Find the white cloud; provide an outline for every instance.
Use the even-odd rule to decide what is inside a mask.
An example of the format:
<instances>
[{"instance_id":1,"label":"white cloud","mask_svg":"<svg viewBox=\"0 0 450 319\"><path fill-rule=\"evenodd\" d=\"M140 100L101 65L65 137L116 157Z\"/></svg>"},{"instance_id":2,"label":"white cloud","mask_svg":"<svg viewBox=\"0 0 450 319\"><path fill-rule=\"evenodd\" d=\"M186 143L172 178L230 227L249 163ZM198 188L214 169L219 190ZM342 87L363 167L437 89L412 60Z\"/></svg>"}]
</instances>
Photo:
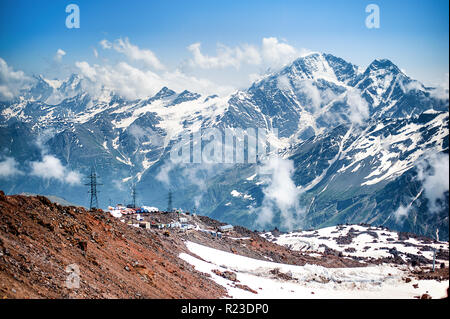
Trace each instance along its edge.
<instances>
[{"instance_id":1,"label":"white cloud","mask_svg":"<svg viewBox=\"0 0 450 319\"><path fill-rule=\"evenodd\" d=\"M448 199L449 183L449 154L438 153L437 154L433 154L419 161L416 166L417 170L417 175L416 179L422 183L422 189L418 195L406 206L401 205L393 214L397 222L401 224L406 217L408 216L414 202L422 193L428 201L428 208L430 213L437 213L446 209L445 204Z\"/></svg>"},{"instance_id":2,"label":"white cloud","mask_svg":"<svg viewBox=\"0 0 450 319\"><path fill-rule=\"evenodd\" d=\"M280 90L287 91L292 90L292 87L288 77L286 75L282 75L277 78L277 86Z\"/></svg>"},{"instance_id":3,"label":"white cloud","mask_svg":"<svg viewBox=\"0 0 450 319\"><path fill-rule=\"evenodd\" d=\"M5 157L4 161L0 161L0 178L11 177L17 175L22 175L23 173L18 169L18 165L17 161L13 158L9 157Z\"/></svg>"},{"instance_id":4,"label":"white cloud","mask_svg":"<svg viewBox=\"0 0 450 319\"><path fill-rule=\"evenodd\" d=\"M25 75L23 71L15 71L7 65L6 61L0 58L0 101L4 101L13 99L18 94L20 90L29 86L32 81L32 79Z\"/></svg>"},{"instance_id":5,"label":"white cloud","mask_svg":"<svg viewBox=\"0 0 450 319\"><path fill-rule=\"evenodd\" d=\"M191 66L197 66L204 69L232 67L236 69L239 69L242 63L251 64L261 64L261 57L259 52L254 46L244 45L240 47L231 48L219 43L217 49L217 56L210 56L206 55L201 52L201 43L195 43L188 46L188 50L193 54L193 60L190 61Z\"/></svg>"},{"instance_id":6,"label":"white cloud","mask_svg":"<svg viewBox=\"0 0 450 319\"><path fill-rule=\"evenodd\" d=\"M0 85L0 101L10 100L14 98L14 94L8 87L4 85Z\"/></svg>"},{"instance_id":7,"label":"white cloud","mask_svg":"<svg viewBox=\"0 0 450 319\"><path fill-rule=\"evenodd\" d=\"M209 94L213 93L220 94L228 94L235 89L231 87L218 85L209 80L187 75L178 70L170 72L166 71L159 74L149 70L143 70L130 65L125 62L120 62L116 65L91 65L85 61L75 63L81 74L92 82L85 89L92 93L99 92L103 86L129 99L144 98L156 94L162 87L166 86L176 91L182 91L186 89L195 92L203 94Z\"/></svg>"},{"instance_id":8,"label":"white cloud","mask_svg":"<svg viewBox=\"0 0 450 319\"><path fill-rule=\"evenodd\" d=\"M119 38L112 43L106 40L102 40L100 43L103 49L113 49L118 52L124 54L129 60L134 61L143 62L146 66L154 69L161 70L165 68L163 65L152 51L148 49L140 49L138 46L131 44L128 38Z\"/></svg>"},{"instance_id":9,"label":"white cloud","mask_svg":"<svg viewBox=\"0 0 450 319\"><path fill-rule=\"evenodd\" d=\"M443 83L442 83L430 91L431 95L431 96L436 98L439 99L444 100L444 101L449 99L449 73L446 73L444 78Z\"/></svg>"},{"instance_id":10,"label":"white cloud","mask_svg":"<svg viewBox=\"0 0 450 319\"><path fill-rule=\"evenodd\" d=\"M424 194L429 201L429 208L432 213L437 212L442 209L441 205L439 203L445 202L445 195L449 190L449 155L447 154L438 153L430 156L417 164L418 172L417 179L423 183Z\"/></svg>"},{"instance_id":11,"label":"white cloud","mask_svg":"<svg viewBox=\"0 0 450 319\"><path fill-rule=\"evenodd\" d=\"M84 61L80 62L76 61L78 62L75 63L76 67L80 69L81 73L89 79L93 81L95 81L95 78L97 74L95 68L91 67L88 63Z\"/></svg>"},{"instance_id":12,"label":"white cloud","mask_svg":"<svg viewBox=\"0 0 450 319\"><path fill-rule=\"evenodd\" d=\"M394 213L394 216L397 222L398 223L402 223L403 218L407 217L409 213L410 207L411 206L406 206L401 205Z\"/></svg>"},{"instance_id":13,"label":"white cloud","mask_svg":"<svg viewBox=\"0 0 450 319\"><path fill-rule=\"evenodd\" d=\"M286 75L278 76L278 88L285 91L294 90L294 92L304 94L305 98L304 105L303 106L309 111L314 113L320 111L320 108L334 100L338 97L332 90L328 88L324 89L319 89L316 85L314 80L306 79L302 80L294 79L293 78L292 85L289 79Z\"/></svg>"},{"instance_id":14,"label":"white cloud","mask_svg":"<svg viewBox=\"0 0 450 319\"><path fill-rule=\"evenodd\" d=\"M176 167L177 166L170 161L167 161L160 169L157 175L156 174L156 179L161 182L168 186L171 184L169 175L170 171Z\"/></svg>"},{"instance_id":15,"label":"white cloud","mask_svg":"<svg viewBox=\"0 0 450 319\"><path fill-rule=\"evenodd\" d=\"M356 89L348 89L347 96L347 103L349 106L349 118L353 123L360 124L369 117L369 107L367 101L361 97L360 91Z\"/></svg>"},{"instance_id":16,"label":"white cloud","mask_svg":"<svg viewBox=\"0 0 450 319\"><path fill-rule=\"evenodd\" d=\"M112 43L105 39L103 40L101 40L99 44L100 44L100 46L104 49L111 49L112 47Z\"/></svg>"},{"instance_id":17,"label":"white cloud","mask_svg":"<svg viewBox=\"0 0 450 319\"><path fill-rule=\"evenodd\" d=\"M299 51L287 43L281 42L276 37L262 38L262 43L260 48L247 44L240 45L233 48L220 44L217 45L217 51L215 56L210 56L201 52L201 43L194 43L188 46L188 50L192 53L193 57L189 62L191 66L206 69L220 69L230 67L238 69L243 65L260 65L265 67L276 68L280 67L290 62L305 53L303 51Z\"/></svg>"},{"instance_id":18,"label":"white cloud","mask_svg":"<svg viewBox=\"0 0 450 319\"><path fill-rule=\"evenodd\" d=\"M32 171L31 170L31 175L37 176L46 179L55 179L61 182L67 183L71 185L76 185L81 183L81 176L78 172L70 170L63 165L62 164L59 159L51 155L44 155L42 161L36 161L30 163Z\"/></svg>"},{"instance_id":19,"label":"white cloud","mask_svg":"<svg viewBox=\"0 0 450 319\"><path fill-rule=\"evenodd\" d=\"M164 137L158 132L148 127L142 127L138 125L133 123L133 124L129 126L128 131L135 139L136 144L140 145L141 143L146 142L150 142L152 145L152 147L160 146L164 146Z\"/></svg>"},{"instance_id":20,"label":"white cloud","mask_svg":"<svg viewBox=\"0 0 450 319\"><path fill-rule=\"evenodd\" d=\"M99 92L102 88L104 86L129 99L142 98L156 94L161 88L167 84L162 78L152 71L144 71L134 67L124 62L120 62L116 65L113 66L109 65L101 66L96 64L92 66L87 62L84 61L80 62L76 62L75 64L79 69L82 75L88 78L92 82L90 86L86 88L88 91L95 92Z\"/></svg>"},{"instance_id":21,"label":"white cloud","mask_svg":"<svg viewBox=\"0 0 450 319\"><path fill-rule=\"evenodd\" d=\"M64 50L63 50L59 48L56 53L54 57L54 60L57 62L61 62L64 55L65 57L66 53Z\"/></svg>"},{"instance_id":22,"label":"white cloud","mask_svg":"<svg viewBox=\"0 0 450 319\"><path fill-rule=\"evenodd\" d=\"M263 38L262 43L262 56L268 65L272 67L280 67L291 62L296 58L297 58L302 54L293 47L286 43L280 42L276 37L271 37L269 38Z\"/></svg>"},{"instance_id":23,"label":"white cloud","mask_svg":"<svg viewBox=\"0 0 450 319\"><path fill-rule=\"evenodd\" d=\"M314 84L312 80L304 80L297 84L298 87L305 93L309 100L311 105L314 109L314 110L318 110L320 107L322 103L322 99L321 94L317 87Z\"/></svg>"},{"instance_id":24,"label":"white cloud","mask_svg":"<svg viewBox=\"0 0 450 319\"><path fill-rule=\"evenodd\" d=\"M81 184L81 176L78 172L72 171L68 171L66 176L65 177L65 182L71 185Z\"/></svg>"},{"instance_id":25,"label":"white cloud","mask_svg":"<svg viewBox=\"0 0 450 319\"><path fill-rule=\"evenodd\" d=\"M98 59L98 53L97 49L93 48L93 53L96 59L97 57Z\"/></svg>"},{"instance_id":26,"label":"white cloud","mask_svg":"<svg viewBox=\"0 0 450 319\"><path fill-rule=\"evenodd\" d=\"M232 86L228 85L219 85L210 80L186 74L177 69L177 70L170 72L164 72L161 76L163 79L164 85L169 87L177 91L182 91L186 89L195 92L208 95L211 94L215 94L224 95L232 93L236 89Z\"/></svg>"},{"instance_id":27,"label":"white cloud","mask_svg":"<svg viewBox=\"0 0 450 319\"><path fill-rule=\"evenodd\" d=\"M45 129L40 132L39 133L36 138L36 142L35 142L37 146L41 151L42 154L46 154L48 151L46 144L49 140L55 136L56 132L57 131L53 128L49 128Z\"/></svg>"},{"instance_id":28,"label":"white cloud","mask_svg":"<svg viewBox=\"0 0 450 319\"><path fill-rule=\"evenodd\" d=\"M406 84L402 81L399 82L400 86L404 92L409 92L415 90L419 91L420 90L424 90L424 88L422 84L418 81L413 80Z\"/></svg>"},{"instance_id":29,"label":"white cloud","mask_svg":"<svg viewBox=\"0 0 450 319\"><path fill-rule=\"evenodd\" d=\"M271 176L266 181L268 185L263 189L264 197L261 207L256 209L257 217L255 224L262 227L267 225L271 225L275 216L275 212L279 209L281 220L281 227L288 230L292 230L298 227L302 222L300 217L303 211L299 206L299 197L302 191L297 188L292 178L294 171L294 165L292 160L288 160L275 156L265 160L260 168L259 173L263 180L265 175Z\"/></svg>"}]
</instances>

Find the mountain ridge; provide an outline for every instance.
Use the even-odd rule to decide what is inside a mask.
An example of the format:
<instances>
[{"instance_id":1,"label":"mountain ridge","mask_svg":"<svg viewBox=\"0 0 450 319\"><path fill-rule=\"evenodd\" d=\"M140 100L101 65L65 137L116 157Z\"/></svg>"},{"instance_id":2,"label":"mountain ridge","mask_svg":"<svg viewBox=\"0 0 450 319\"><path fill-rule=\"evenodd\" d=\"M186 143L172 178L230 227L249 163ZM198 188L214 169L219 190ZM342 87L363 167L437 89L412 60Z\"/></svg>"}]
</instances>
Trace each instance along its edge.
<instances>
[{"instance_id":1,"label":"mountain ridge","mask_svg":"<svg viewBox=\"0 0 450 319\"><path fill-rule=\"evenodd\" d=\"M365 183L364 176L379 176L380 186L405 174L416 176L412 169L429 154L448 154L448 101L435 98L433 90L410 78L388 59L375 59L365 70L330 54L314 53L297 59L280 70L267 75L255 82L248 88L224 97L213 95L206 96L185 90L178 93L165 86L152 96L133 100L126 99L103 87L97 96L83 89L82 81L86 80L72 74L67 81L52 86L41 77L42 91L30 89L31 99L25 94L11 103L1 103L0 110L2 131L1 156L19 158L19 164L26 170L30 161L39 161L45 153L53 154L65 165L86 175L93 164L108 187L102 206L110 198L127 198L130 183L136 183L144 199L160 206L165 204L168 189L173 188L180 205L189 208L196 206L209 214L251 227L252 214L247 213L262 204L265 185L252 183L253 193L239 204L230 192L250 183L237 179L226 191L220 181L231 178L221 175L230 170L216 165L213 171L206 169L182 167L177 168L170 164L169 154L179 134L213 128L261 128L270 133L277 128L279 137L274 142L285 160L294 161L293 179L297 187L305 188L303 204L309 207L306 220L316 220L315 225L324 225L324 218L328 213L311 211L315 188L302 183L301 173L317 182L346 174L347 178L358 180L361 189L378 189ZM21 191L49 193L52 189L50 180L32 177L29 186L23 182L27 175L16 175L9 181L1 180L8 192ZM360 141L361 145L372 145L374 153L372 157L365 156L365 146L352 151L353 162L340 158L343 141ZM67 192L77 194L70 201L87 203L87 196L80 185L70 186L60 184L55 196ZM321 148L301 164L295 161L295 154L301 154L310 149L318 139L323 141ZM48 89L62 90L58 97L66 96L58 105L50 105L34 98L49 99ZM391 215L406 201L397 199L384 207ZM390 174L387 165L405 165L406 169L399 176ZM254 165L235 165L233 176L242 175ZM369 139L362 135L367 128L380 126L379 132ZM371 210L361 215L364 220L372 220L378 215ZM335 222L352 221L357 215L352 214L339 219L329 218ZM337 201L357 203L349 192ZM449 224L447 220L432 222L443 229ZM340 127L351 127L334 136L329 134ZM410 133L426 142L423 146L409 137ZM402 134L402 127L395 126L398 120L411 131ZM32 141L35 135L47 137L39 143ZM412 223L417 231L431 234L431 230L425 230ZM196 174L202 175L206 182L199 185ZM169 182L158 179L166 170ZM431 117L430 111L440 120L417 120ZM364 165L356 166L358 158L366 158ZM375 143L385 143L390 150L386 151ZM235 211L231 212L227 203L236 203ZM321 163L316 169L306 172L301 167L315 167ZM350 165L354 171L344 171L342 167ZM426 205L419 209L423 215L427 210ZM28 123L19 129L15 123ZM439 133L434 140L431 131ZM448 194L443 206L448 205ZM10 144L12 137L17 146ZM394 140L392 133L401 140ZM220 184L210 184L213 180ZM385 192L383 196L392 196Z\"/></svg>"}]
</instances>

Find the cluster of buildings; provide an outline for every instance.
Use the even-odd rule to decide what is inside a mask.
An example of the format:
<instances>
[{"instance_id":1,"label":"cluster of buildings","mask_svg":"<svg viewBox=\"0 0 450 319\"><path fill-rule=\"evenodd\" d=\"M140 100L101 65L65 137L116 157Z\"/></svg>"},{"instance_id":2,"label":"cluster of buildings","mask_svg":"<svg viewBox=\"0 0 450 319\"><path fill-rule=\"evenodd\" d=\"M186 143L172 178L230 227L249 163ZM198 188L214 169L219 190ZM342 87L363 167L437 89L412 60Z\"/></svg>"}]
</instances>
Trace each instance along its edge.
<instances>
[{"instance_id":1,"label":"cluster of buildings","mask_svg":"<svg viewBox=\"0 0 450 319\"><path fill-rule=\"evenodd\" d=\"M145 228L147 229L151 228L164 229L174 228L175 229L188 230L196 228L191 224L183 223L181 223L178 221L173 222L169 223L157 223L153 221L141 221L138 223L134 223L131 221L127 222L132 226Z\"/></svg>"},{"instance_id":2,"label":"cluster of buildings","mask_svg":"<svg viewBox=\"0 0 450 319\"><path fill-rule=\"evenodd\" d=\"M177 229L182 231L195 230L203 232L218 238L222 238L222 234L233 230L233 226L229 225L219 226L216 230L208 229L202 229L198 226L188 222L191 218L196 216L196 214L191 214L188 212L183 212L181 209L172 211L177 213L177 217L170 220L168 216L165 223L159 222L159 218L155 218L157 214L165 215L170 212L161 212L155 207L144 206L140 207L126 207L120 204L119 204L114 207L108 207L108 211L113 217L120 218L122 222L126 223L131 226L144 228L147 229L153 228L160 229Z\"/></svg>"},{"instance_id":3,"label":"cluster of buildings","mask_svg":"<svg viewBox=\"0 0 450 319\"><path fill-rule=\"evenodd\" d=\"M150 213L159 212L158 208L154 207L145 206L139 207L128 207L131 205L125 206L121 204L118 204L114 207L110 206L109 205L108 210L112 216L119 218L124 215L128 215L146 213Z\"/></svg>"}]
</instances>

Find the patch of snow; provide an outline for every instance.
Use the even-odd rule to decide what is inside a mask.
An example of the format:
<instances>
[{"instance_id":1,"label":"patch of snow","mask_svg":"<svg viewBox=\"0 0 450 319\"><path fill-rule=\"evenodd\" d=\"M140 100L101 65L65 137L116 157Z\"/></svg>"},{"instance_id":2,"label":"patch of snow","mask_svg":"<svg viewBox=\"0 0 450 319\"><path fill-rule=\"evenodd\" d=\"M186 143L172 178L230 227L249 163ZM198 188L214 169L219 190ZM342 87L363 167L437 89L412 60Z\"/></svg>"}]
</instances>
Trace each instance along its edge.
<instances>
[{"instance_id":1,"label":"patch of snow","mask_svg":"<svg viewBox=\"0 0 450 319\"><path fill-rule=\"evenodd\" d=\"M449 280L440 282L434 281L419 281L419 289L414 289L412 285L416 282L406 284L403 280L404 270L384 265L354 268L327 268L315 265L297 266L253 259L223 251L187 241L185 243L190 252L201 258L201 259L186 253L181 253L179 257L191 264L199 271L210 274L212 280L224 287L232 298L318 298L412 298L427 291L434 298L441 298L445 296ZM239 284L246 285L257 292L257 294L235 287L232 282L212 272L215 268L221 271L232 271L236 273ZM284 280L274 277L270 272L275 269L292 276L292 280Z\"/></svg>"}]
</instances>

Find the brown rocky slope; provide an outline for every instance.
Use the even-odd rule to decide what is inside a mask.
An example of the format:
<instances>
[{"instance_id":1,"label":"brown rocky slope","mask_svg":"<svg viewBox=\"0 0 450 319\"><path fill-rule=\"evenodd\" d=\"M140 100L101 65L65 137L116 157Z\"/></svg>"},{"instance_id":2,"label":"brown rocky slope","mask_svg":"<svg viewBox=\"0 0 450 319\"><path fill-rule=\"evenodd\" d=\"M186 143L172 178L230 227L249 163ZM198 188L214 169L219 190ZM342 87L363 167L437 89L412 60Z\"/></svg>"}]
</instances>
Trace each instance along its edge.
<instances>
[{"instance_id":1,"label":"brown rocky slope","mask_svg":"<svg viewBox=\"0 0 450 319\"><path fill-rule=\"evenodd\" d=\"M226 291L177 256L183 244L178 238L165 238L163 234L128 226L101 211L88 211L79 207L64 207L51 202L44 196L6 196L0 190L0 298L167 298L218 298L226 295ZM67 288L66 281L70 273L67 267L74 264L79 267L80 280L79 289Z\"/></svg>"}]
</instances>

